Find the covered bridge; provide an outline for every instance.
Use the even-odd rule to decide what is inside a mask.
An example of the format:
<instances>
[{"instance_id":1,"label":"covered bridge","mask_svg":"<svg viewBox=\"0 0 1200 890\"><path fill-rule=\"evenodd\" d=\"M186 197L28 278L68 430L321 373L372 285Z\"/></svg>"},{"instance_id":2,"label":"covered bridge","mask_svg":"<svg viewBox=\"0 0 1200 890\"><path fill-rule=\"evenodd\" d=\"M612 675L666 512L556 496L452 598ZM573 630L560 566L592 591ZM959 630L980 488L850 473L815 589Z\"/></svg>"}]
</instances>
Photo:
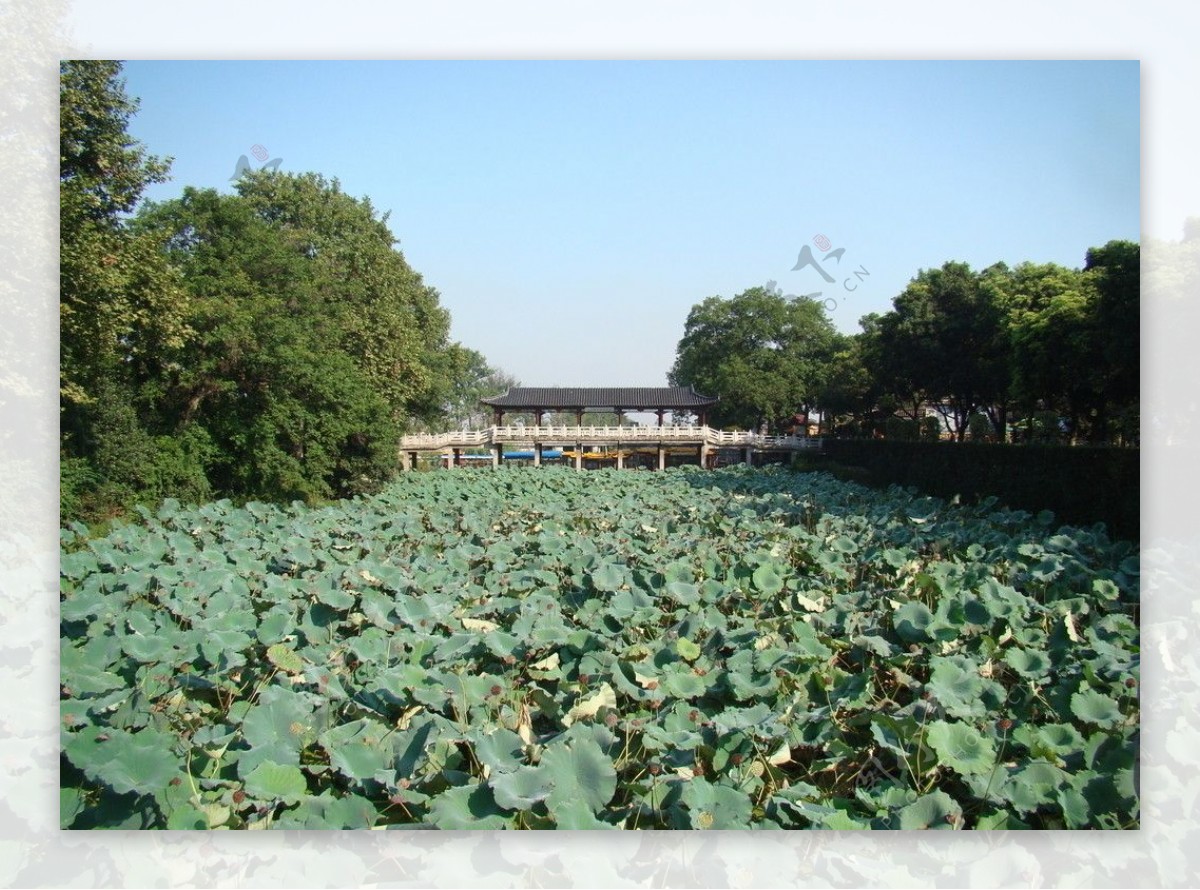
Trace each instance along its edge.
<instances>
[{"instance_id":1,"label":"covered bridge","mask_svg":"<svg viewBox=\"0 0 1200 890\"><path fill-rule=\"evenodd\" d=\"M493 409L495 426L502 426L505 413L512 412L533 413L536 425L540 426L545 413L551 411L575 412L578 424L582 424L583 414L587 411L611 411L617 413L618 425L622 424L625 412L652 412L657 415L659 427L663 425L665 412L687 412L697 415L701 426L707 426L707 411L719 399L697 393L690 387L633 388L539 387L512 387L501 395L480 400Z\"/></svg>"},{"instance_id":2,"label":"covered bridge","mask_svg":"<svg viewBox=\"0 0 1200 890\"><path fill-rule=\"evenodd\" d=\"M711 449L744 449L745 462L752 463L754 452L786 452L815 446L814 440L792 437L770 437L747 431L719 431L708 427L708 411L719 399L697 393L690 387L637 388L513 387L501 395L479 400L494 410L494 425L485 430L462 430L436 434L422 433L401 436L401 460L405 469L416 467L420 452L449 450L449 467L462 463L461 449L490 448L492 466L499 467L505 455L504 445L528 448L534 464L541 464L544 446L571 448L576 468L581 469L584 446L615 447L613 454L618 469L625 465L626 452L637 461L648 460L662 470L667 466L667 451L693 451L702 467L710 464ZM618 418L617 426L583 426L584 412L614 412ZM646 412L658 415L658 426L625 426L624 413ZM574 412L577 425L542 425L546 412ZM536 419L534 426L504 424L505 413L532 413ZM696 415L698 423L663 423L667 411Z\"/></svg>"}]
</instances>

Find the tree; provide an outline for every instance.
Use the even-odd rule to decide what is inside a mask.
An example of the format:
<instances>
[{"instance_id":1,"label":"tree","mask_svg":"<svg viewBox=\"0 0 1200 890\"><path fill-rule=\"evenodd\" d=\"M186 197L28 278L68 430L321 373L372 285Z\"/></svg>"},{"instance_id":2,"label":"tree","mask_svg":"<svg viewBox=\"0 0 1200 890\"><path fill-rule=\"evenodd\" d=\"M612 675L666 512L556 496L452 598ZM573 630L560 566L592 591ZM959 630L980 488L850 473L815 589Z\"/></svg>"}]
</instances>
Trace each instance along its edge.
<instances>
[{"instance_id":1,"label":"tree","mask_svg":"<svg viewBox=\"0 0 1200 890\"><path fill-rule=\"evenodd\" d=\"M1140 249L1132 242L1112 241L1103 247L1089 249L1083 271L1050 264L1018 266L1007 285L1008 328L1013 352L1013 391L1028 419L1039 411L1055 411L1067 417L1072 437L1103 443L1112 439L1112 419L1119 420L1119 434L1123 441L1136 440L1139 392Z\"/></svg>"},{"instance_id":2,"label":"tree","mask_svg":"<svg viewBox=\"0 0 1200 890\"><path fill-rule=\"evenodd\" d=\"M440 304L437 291L427 285L396 248L397 240L387 225L388 213L378 215L368 198L356 199L342 192L337 180L328 181L316 174L292 175L259 171L245 175L237 184L238 192L261 219L279 232L311 262L312 289L311 297L331 319L340 347L350 355L388 406L392 421L404 427L412 419L428 423L441 420L456 371L455 357L450 355L449 314Z\"/></svg>"},{"instance_id":3,"label":"tree","mask_svg":"<svg viewBox=\"0 0 1200 890\"><path fill-rule=\"evenodd\" d=\"M315 263L307 242L265 217L246 198L187 188L181 198L147 208L138 219L139 227L167 233L167 255L191 292L193 340L170 354L170 372L144 384L144 399L166 431L179 435L199 429L213 445L206 470L214 489L226 495L277 500L316 500L370 490L386 477L393 466L398 429L392 409L357 356L344 348L346 311L332 311L337 295L329 291L327 273Z\"/></svg>"},{"instance_id":4,"label":"tree","mask_svg":"<svg viewBox=\"0 0 1200 890\"><path fill-rule=\"evenodd\" d=\"M134 235L126 224L127 215L136 207L147 184L165 181L169 162L146 154L144 147L127 134L127 125L138 104L125 94L118 61L63 61L60 66L60 389L67 432L79 432L72 409L93 401L99 380L122 375L126 361L138 360L160 348L178 345L187 337L186 302L178 280L161 259L159 242L153 231Z\"/></svg>"},{"instance_id":5,"label":"tree","mask_svg":"<svg viewBox=\"0 0 1200 890\"><path fill-rule=\"evenodd\" d=\"M1096 328L1100 358L1101 385L1104 395L1101 413L1096 419L1093 438L1100 440L1109 438L1109 422L1117 418L1122 440L1136 440L1139 414L1140 372L1140 247L1135 242L1113 240L1101 247L1088 249L1085 260L1084 276L1096 293Z\"/></svg>"},{"instance_id":6,"label":"tree","mask_svg":"<svg viewBox=\"0 0 1200 890\"><path fill-rule=\"evenodd\" d=\"M1009 374L1002 310L993 293L965 263L947 262L940 269L922 270L893 302L893 310L880 318L871 354L885 390L914 402L912 416L916 421L918 397L931 402L950 420L960 442L965 435L969 417L981 408L991 412L998 434L1002 435Z\"/></svg>"},{"instance_id":7,"label":"tree","mask_svg":"<svg viewBox=\"0 0 1200 890\"><path fill-rule=\"evenodd\" d=\"M491 410L481 404L481 399L501 394L512 387L520 385L518 379L504 371L493 368L480 352L454 343L447 352L447 365L444 374L451 387L443 410L447 422L452 429L461 427L480 429L491 425L493 418Z\"/></svg>"},{"instance_id":8,"label":"tree","mask_svg":"<svg viewBox=\"0 0 1200 890\"><path fill-rule=\"evenodd\" d=\"M318 174L247 173L231 196L187 187L180 198L146 207L140 201L147 184L164 180L168 162L151 156L126 131L138 103L125 94L117 62L63 62L60 71L61 120L62 286L61 315L62 499L64 518L118 515L140 501L154 501L168 495L197 500L210 496L313 501L371 490L396 470L397 438L405 428L438 425L504 380L477 353L449 340L450 315L397 248L397 240L367 198L355 199Z\"/></svg>"},{"instance_id":9,"label":"tree","mask_svg":"<svg viewBox=\"0 0 1200 890\"><path fill-rule=\"evenodd\" d=\"M189 308L180 280L163 258L159 233L134 231L127 222L148 184L165 180L169 162L152 156L126 130L138 103L125 94L118 61L63 61L60 65L60 442L62 469L62 505L98 515L115 515L144 493L158 493L178 483L181 490L206 492L204 479L174 443L154 436L133 404L140 382L157 373L159 359L169 350L182 346L191 333L186 321Z\"/></svg>"},{"instance_id":10,"label":"tree","mask_svg":"<svg viewBox=\"0 0 1200 890\"><path fill-rule=\"evenodd\" d=\"M926 393L917 381L920 357L909 350L898 348L897 320L893 314L870 313L860 319L859 350L862 362L870 380L868 390L873 398L873 406L881 416L876 419L882 422L898 411L915 422L919 422L922 406L926 400Z\"/></svg>"},{"instance_id":11,"label":"tree","mask_svg":"<svg viewBox=\"0 0 1200 890\"><path fill-rule=\"evenodd\" d=\"M1090 333L1087 325L1086 294L1079 270L1051 263L1039 264L1025 262L1008 271L1003 279L994 282L1004 313L1011 355L1011 395L1023 418L1027 436L1043 440L1056 434L1057 421L1049 422L1051 416L1078 417L1090 380L1093 358L1090 354Z\"/></svg>"},{"instance_id":12,"label":"tree","mask_svg":"<svg viewBox=\"0 0 1200 890\"><path fill-rule=\"evenodd\" d=\"M822 423L830 433L838 426L838 419L847 417L861 431L877 401L878 394L874 379L867 367L864 354L867 340L865 332L854 335L836 335L833 344L828 371L818 393L817 403L822 415Z\"/></svg>"},{"instance_id":13,"label":"tree","mask_svg":"<svg viewBox=\"0 0 1200 890\"><path fill-rule=\"evenodd\" d=\"M705 395L717 395L721 400L709 411L712 424L719 426L734 425L753 429L764 423L777 427L784 426L797 411L806 411L815 406L828 370L837 334L821 305L811 299L790 299L756 286L728 300L715 295L694 306L688 316L683 337L677 345L676 360L667 378L672 386L691 386Z\"/></svg>"}]
</instances>

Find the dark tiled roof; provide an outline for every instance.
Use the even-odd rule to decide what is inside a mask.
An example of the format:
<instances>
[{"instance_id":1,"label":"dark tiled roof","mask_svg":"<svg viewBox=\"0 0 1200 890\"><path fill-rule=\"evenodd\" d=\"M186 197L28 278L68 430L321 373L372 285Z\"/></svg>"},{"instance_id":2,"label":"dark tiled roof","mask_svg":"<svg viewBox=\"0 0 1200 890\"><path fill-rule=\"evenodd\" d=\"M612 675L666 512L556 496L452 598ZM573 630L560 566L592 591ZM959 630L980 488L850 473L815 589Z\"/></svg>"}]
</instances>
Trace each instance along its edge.
<instances>
[{"instance_id":1,"label":"dark tiled roof","mask_svg":"<svg viewBox=\"0 0 1200 890\"><path fill-rule=\"evenodd\" d=\"M521 409L619 409L628 410L687 409L711 406L717 402L717 398L699 394L689 387L641 388L533 387L512 387L504 394L480 400L484 404L498 408Z\"/></svg>"}]
</instances>

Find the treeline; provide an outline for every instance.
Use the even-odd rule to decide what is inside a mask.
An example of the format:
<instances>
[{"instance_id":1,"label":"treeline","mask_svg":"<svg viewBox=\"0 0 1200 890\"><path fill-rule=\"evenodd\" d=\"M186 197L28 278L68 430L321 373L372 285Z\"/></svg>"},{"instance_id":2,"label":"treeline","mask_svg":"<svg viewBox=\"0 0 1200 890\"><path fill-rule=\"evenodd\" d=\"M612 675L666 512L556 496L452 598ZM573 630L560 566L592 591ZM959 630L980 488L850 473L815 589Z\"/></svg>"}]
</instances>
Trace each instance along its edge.
<instances>
[{"instance_id":1,"label":"treeline","mask_svg":"<svg viewBox=\"0 0 1200 890\"><path fill-rule=\"evenodd\" d=\"M859 334L836 333L820 304L758 287L727 300L712 296L691 309L669 378L673 385L689 385L723 400L711 414L718 425L785 429L810 412L820 411L825 433L910 439L948 437L964 440L1137 444L1139 419L1140 248L1136 243L1115 240L1087 251L1082 269L1027 262L1011 267L1001 262L976 272L960 261L919 272L896 299L890 312L863 317Z\"/></svg>"},{"instance_id":2,"label":"treeline","mask_svg":"<svg viewBox=\"0 0 1200 890\"><path fill-rule=\"evenodd\" d=\"M479 396L492 393L499 377L479 353L449 340L450 315L397 248L385 215L316 174L247 173L236 184L236 195L186 187L179 199L153 204L140 200L146 185L165 180L169 162L149 155L126 131L138 103L125 94L118 61L70 61L61 64L61 296L60 300L61 518L95 521L126 513L133 505L170 496L195 503L219 497L312 502L374 490L395 471L398 436L406 430L441 426L476 408Z\"/></svg>"}]
</instances>

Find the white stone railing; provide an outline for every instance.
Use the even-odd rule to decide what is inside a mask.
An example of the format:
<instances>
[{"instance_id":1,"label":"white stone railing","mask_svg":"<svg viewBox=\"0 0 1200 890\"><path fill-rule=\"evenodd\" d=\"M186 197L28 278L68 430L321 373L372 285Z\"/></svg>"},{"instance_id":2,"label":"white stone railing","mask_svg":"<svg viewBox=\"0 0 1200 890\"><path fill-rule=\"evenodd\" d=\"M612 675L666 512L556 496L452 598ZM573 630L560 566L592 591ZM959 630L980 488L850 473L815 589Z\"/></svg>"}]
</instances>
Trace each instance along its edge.
<instances>
[{"instance_id":1,"label":"white stone railing","mask_svg":"<svg viewBox=\"0 0 1200 890\"><path fill-rule=\"evenodd\" d=\"M401 437L401 447L405 449L420 450L433 449L451 446L479 446L491 444L492 440L491 431L497 429L493 427L488 430L474 431L457 431L435 434L426 433L406 435Z\"/></svg>"},{"instance_id":2,"label":"white stone railing","mask_svg":"<svg viewBox=\"0 0 1200 890\"><path fill-rule=\"evenodd\" d=\"M507 442L522 442L548 444L629 444L650 443L703 444L719 447L748 447L773 450L795 450L821 447L819 438L783 436L767 436L745 431L719 431L706 426L674 425L652 426L540 426L505 425L470 431L457 431L435 434L417 434L402 436L400 449L410 451L433 450L451 447L478 447Z\"/></svg>"}]
</instances>

